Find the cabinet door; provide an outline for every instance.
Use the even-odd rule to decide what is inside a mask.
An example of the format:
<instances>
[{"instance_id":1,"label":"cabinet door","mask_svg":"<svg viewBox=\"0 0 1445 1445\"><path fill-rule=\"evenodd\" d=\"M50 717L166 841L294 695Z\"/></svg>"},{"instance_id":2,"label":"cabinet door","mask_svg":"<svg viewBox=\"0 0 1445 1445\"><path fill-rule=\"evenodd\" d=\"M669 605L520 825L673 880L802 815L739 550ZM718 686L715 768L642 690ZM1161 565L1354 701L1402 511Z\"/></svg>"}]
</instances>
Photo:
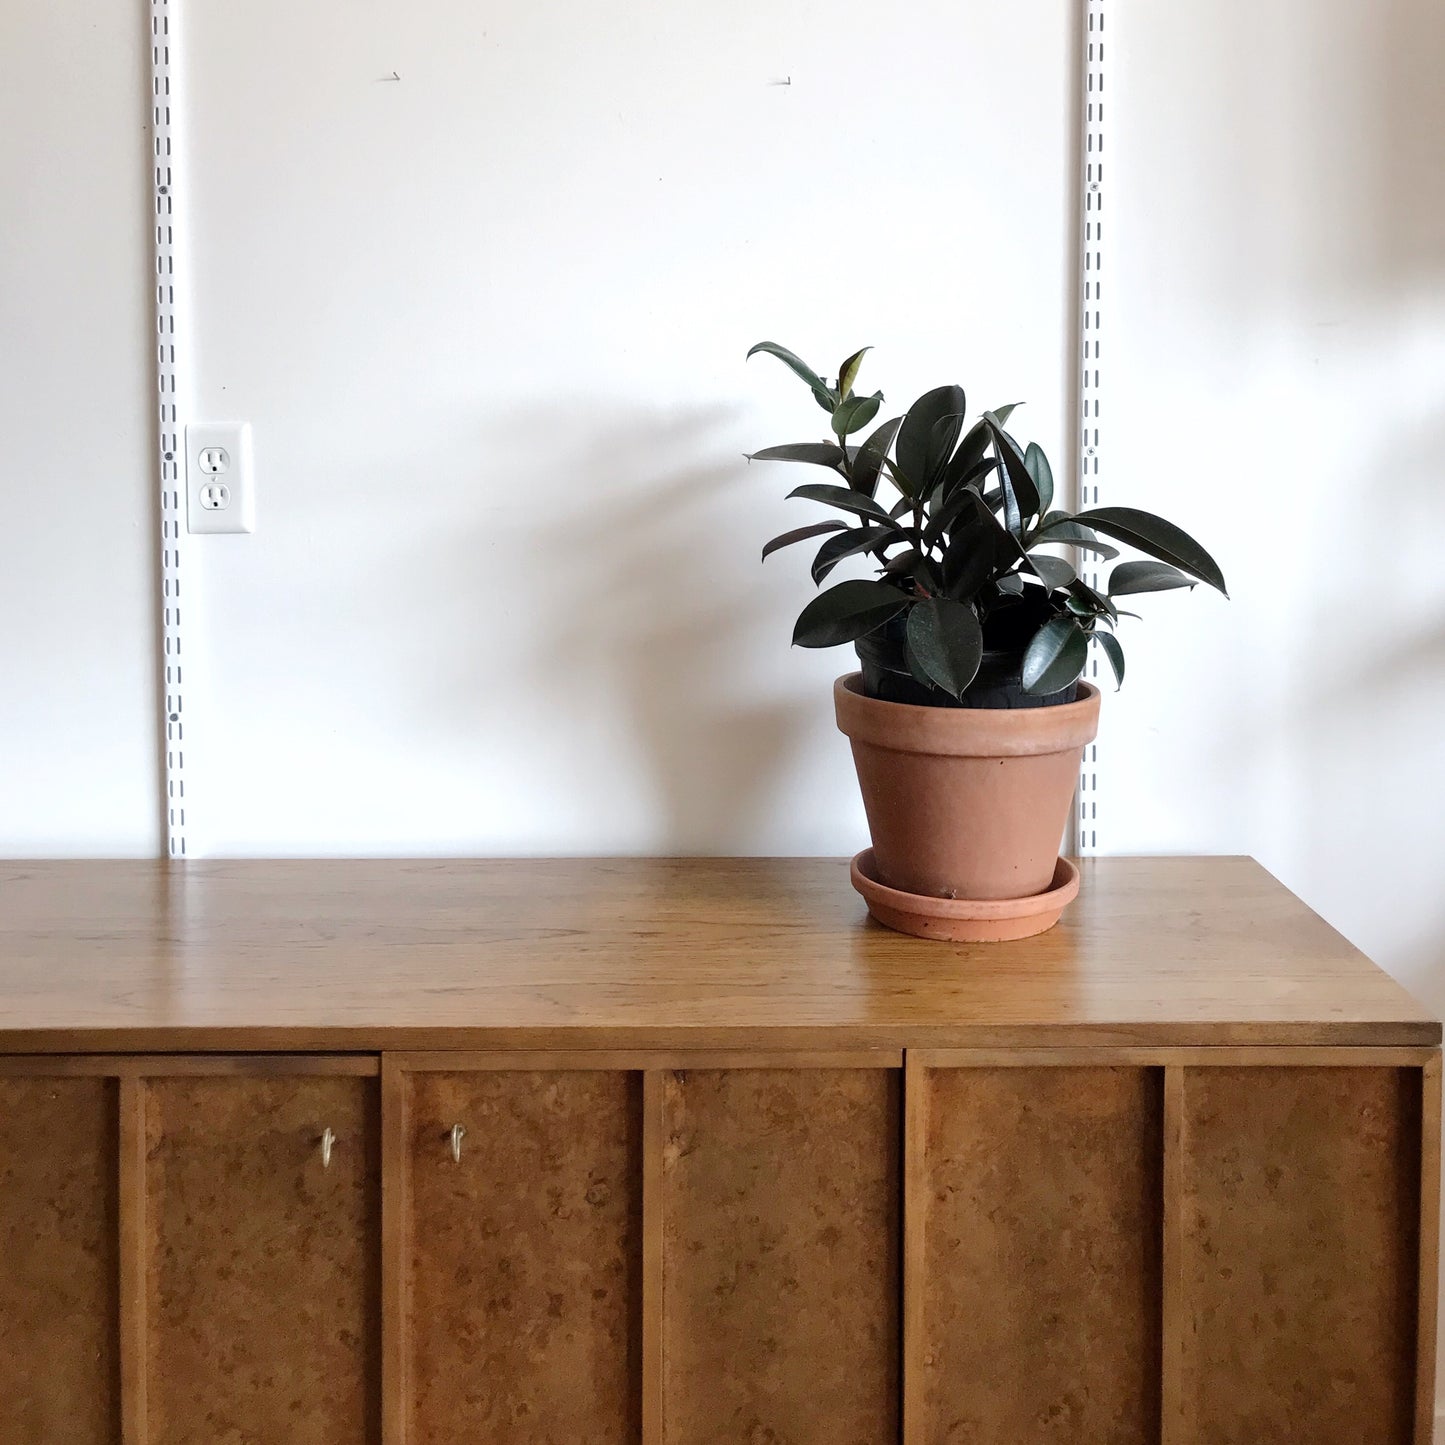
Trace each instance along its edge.
<instances>
[{"instance_id":1,"label":"cabinet door","mask_svg":"<svg viewBox=\"0 0 1445 1445\"><path fill-rule=\"evenodd\" d=\"M897 1439L899 1414L899 1321L901 1082L898 1068L805 1066L690 1068L665 1075L662 1129L662 1441L667 1445L714 1445L718 1442L777 1442L781 1445L877 1445Z\"/></svg>"},{"instance_id":2,"label":"cabinet door","mask_svg":"<svg viewBox=\"0 0 1445 1445\"><path fill-rule=\"evenodd\" d=\"M1421 1070L1404 1068L1338 1067L1181 1068L1173 1081L1171 1146L1176 1152L1179 1342L1178 1416L1167 1439L1191 1445L1251 1445L1270 1440L1307 1441L1312 1445L1405 1445L1415 1439L1416 1304L1421 1236Z\"/></svg>"},{"instance_id":3,"label":"cabinet door","mask_svg":"<svg viewBox=\"0 0 1445 1445\"><path fill-rule=\"evenodd\" d=\"M0 1440L9 1445L111 1445L118 1440L119 1412L116 1081L102 1077L4 1077L0 1077Z\"/></svg>"},{"instance_id":4,"label":"cabinet door","mask_svg":"<svg viewBox=\"0 0 1445 1445\"><path fill-rule=\"evenodd\" d=\"M146 1147L144 1183L146 1445L362 1445L376 1438L379 1417L378 1330L379 1209L376 1080L340 1072L306 1073L304 1061L290 1061L268 1076L149 1077L141 1089ZM322 1142L329 1129L333 1140L328 1164Z\"/></svg>"},{"instance_id":5,"label":"cabinet door","mask_svg":"<svg viewBox=\"0 0 1445 1445\"><path fill-rule=\"evenodd\" d=\"M387 1197L398 1287L387 1299L399 1326L388 1408L388 1445L635 1445L640 1430L641 1077L629 1071L585 1067L510 1067L406 1069L388 1077L388 1165L402 1172L400 1195Z\"/></svg>"},{"instance_id":6,"label":"cabinet door","mask_svg":"<svg viewBox=\"0 0 1445 1445\"><path fill-rule=\"evenodd\" d=\"M1159 1437L1160 1390L1162 1070L1130 1067L917 1066L909 1055L907 1445L1011 1445L1044 1439L1079 1445L1155 1445Z\"/></svg>"}]
</instances>

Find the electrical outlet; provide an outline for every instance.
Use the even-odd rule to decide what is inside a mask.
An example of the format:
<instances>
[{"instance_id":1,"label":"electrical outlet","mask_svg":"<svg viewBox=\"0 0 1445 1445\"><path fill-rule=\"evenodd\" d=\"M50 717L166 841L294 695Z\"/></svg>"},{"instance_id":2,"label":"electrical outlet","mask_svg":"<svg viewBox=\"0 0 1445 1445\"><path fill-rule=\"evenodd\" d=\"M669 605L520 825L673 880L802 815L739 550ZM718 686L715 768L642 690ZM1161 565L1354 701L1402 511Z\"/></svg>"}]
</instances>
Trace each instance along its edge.
<instances>
[{"instance_id":1,"label":"electrical outlet","mask_svg":"<svg viewBox=\"0 0 1445 1445\"><path fill-rule=\"evenodd\" d=\"M186 433L187 522L190 534L252 533L255 529L255 506L250 423L212 423L187 426Z\"/></svg>"}]
</instances>

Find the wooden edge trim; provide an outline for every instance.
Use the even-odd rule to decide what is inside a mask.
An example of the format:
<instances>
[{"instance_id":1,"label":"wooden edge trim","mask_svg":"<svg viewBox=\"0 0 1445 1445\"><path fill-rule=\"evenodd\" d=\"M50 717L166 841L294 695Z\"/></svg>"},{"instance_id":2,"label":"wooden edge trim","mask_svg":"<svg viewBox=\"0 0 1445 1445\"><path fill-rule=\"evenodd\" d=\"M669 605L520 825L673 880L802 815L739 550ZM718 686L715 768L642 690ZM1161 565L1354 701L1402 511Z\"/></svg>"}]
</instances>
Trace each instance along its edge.
<instances>
[{"instance_id":1,"label":"wooden edge trim","mask_svg":"<svg viewBox=\"0 0 1445 1445\"><path fill-rule=\"evenodd\" d=\"M273 1076L345 1076L374 1077L380 1073L380 1058L374 1054L329 1054L131 1055L79 1054L75 1055L16 1055L0 1057L0 1077L113 1077L121 1079L184 1076L242 1076L250 1078Z\"/></svg>"},{"instance_id":2,"label":"wooden edge trim","mask_svg":"<svg viewBox=\"0 0 1445 1445\"><path fill-rule=\"evenodd\" d=\"M1185 1072L1181 1066L1173 1064L1164 1067L1163 1104L1161 1305L1161 1445L1194 1445L1190 1387L1192 1323L1185 1285L1185 1181L1186 1127Z\"/></svg>"},{"instance_id":3,"label":"wooden edge trim","mask_svg":"<svg viewBox=\"0 0 1445 1445\"><path fill-rule=\"evenodd\" d=\"M925 1318L925 1235L927 1191L927 1066L913 1050L906 1054L904 1076L903 1166L902 1351L902 1445L923 1445L925 1438L924 1393Z\"/></svg>"},{"instance_id":4,"label":"wooden edge trim","mask_svg":"<svg viewBox=\"0 0 1445 1445\"><path fill-rule=\"evenodd\" d=\"M1278 1046L1138 1047L1067 1047L1028 1049L908 1049L908 1057L929 1068L970 1067L1126 1066L1143 1067L1199 1067L1222 1066L1267 1067L1424 1067L1439 1051L1424 1048L1389 1046L1282 1045Z\"/></svg>"},{"instance_id":5,"label":"wooden edge trim","mask_svg":"<svg viewBox=\"0 0 1445 1445\"><path fill-rule=\"evenodd\" d=\"M830 1050L553 1050L539 1051L502 1049L494 1051L436 1051L387 1053L383 1056L405 1072L508 1070L585 1070L646 1072L697 1069L801 1069L902 1068L904 1051L896 1049Z\"/></svg>"},{"instance_id":6,"label":"wooden edge trim","mask_svg":"<svg viewBox=\"0 0 1445 1445\"><path fill-rule=\"evenodd\" d=\"M146 1084L141 1078L121 1078L118 1088L118 1196L117 1221L119 1288L120 1438L123 1445L149 1445L147 1386L148 1366L148 1248L146 1158Z\"/></svg>"},{"instance_id":7,"label":"wooden edge trim","mask_svg":"<svg viewBox=\"0 0 1445 1445\"><path fill-rule=\"evenodd\" d=\"M403 1071L392 1059L384 1058L381 1064L381 1227L382 1445L405 1445L410 1401L409 1361L410 1343L409 1294L408 1290L410 1227L408 1124L407 1096Z\"/></svg>"},{"instance_id":8,"label":"wooden edge trim","mask_svg":"<svg viewBox=\"0 0 1445 1445\"><path fill-rule=\"evenodd\" d=\"M664 1379L663 1356L665 1296L664 1291L664 1154L666 1133L664 1072L646 1069L642 1074L643 1100L642 1289L641 1312L641 1403L642 1445L664 1445Z\"/></svg>"},{"instance_id":9,"label":"wooden edge trim","mask_svg":"<svg viewBox=\"0 0 1445 1445\"><path fill-rule=\"evenodd\" d=\"M1439 1273L1440 1176L1441 1158L1441 1055L1436 1051L1421 1068L1420 1147L1420 1181L1418 1234L1419 1274L1417 1304L1414 1438L1417 1445L1430 1445L1434 1437Z\"/></svg>"},{"instance_id":10,"label":"wooden edge trim","mask_svg":"<svg viewBox=\"0 0 1445 1445\"><path fill-rule=\"evenodd\" d=\"M624 1050L636 1052L706 1048L752 1050L761 1043L773 1050L1050 1047L1066 1040L1077 1047L1316 1047L1441 1047L1441 1023L1418 1019L1347 1021L1265 1018L1239 1022L1162 1020L1071 1023L830 1023L799 1025L732 1023L712 1026L651 1024L331 1025L161 1025L141 1027L0 1028L0 1053L41 1055L106 1054L113 1056L162 1055L366 1054L466 1050Z\"/></svg>"}]
</instances>

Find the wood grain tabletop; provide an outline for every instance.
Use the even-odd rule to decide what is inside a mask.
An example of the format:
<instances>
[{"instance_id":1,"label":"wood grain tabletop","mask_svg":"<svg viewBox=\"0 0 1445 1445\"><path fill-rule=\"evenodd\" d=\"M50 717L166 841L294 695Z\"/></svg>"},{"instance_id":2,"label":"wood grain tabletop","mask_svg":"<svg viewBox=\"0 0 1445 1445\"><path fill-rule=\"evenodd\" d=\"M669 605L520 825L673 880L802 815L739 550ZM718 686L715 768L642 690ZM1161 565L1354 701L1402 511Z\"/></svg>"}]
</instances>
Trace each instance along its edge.
<instances>
[{"instance_id":1,"label":"wood grain tabletop","mask_svg":"<svg viewBox=\"0 0 1445 1445\"><path fill-rule=\"evenodd\" d=\"M899 936L871 922L839 859L353 860L14 862L0 864L0 1051L363 1051L442 1048L939 1048L1077 1045L1427 1045L1439 1042L1441 1026L1403 990L1253 860L1227 857L1085 859L1081 896L1054 931L1019 943L948 945Z\"/></svg>"}]
</instances>

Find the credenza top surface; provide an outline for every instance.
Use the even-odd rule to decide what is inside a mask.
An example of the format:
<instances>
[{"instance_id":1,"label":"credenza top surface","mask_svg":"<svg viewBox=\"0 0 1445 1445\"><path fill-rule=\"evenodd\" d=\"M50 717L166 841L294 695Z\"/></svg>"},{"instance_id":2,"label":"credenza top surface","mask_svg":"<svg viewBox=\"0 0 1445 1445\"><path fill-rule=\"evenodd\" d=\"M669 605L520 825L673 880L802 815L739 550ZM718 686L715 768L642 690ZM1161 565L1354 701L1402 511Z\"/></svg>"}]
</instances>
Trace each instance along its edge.
<instances>
[{"instance_id":1,"label":"credenza top surface","mask_svg":"<svg viewBox=\"0 0 1445 1445\"><path fill-rule=\"evenodd\" d=\"M1085 859L1081 895L1055 930L1030 940L995 945L939 945L894 934L869 921L841 860L804 859L403 860L15 862L0 864L0 1052L376 1050L390 1048L877 1048L1053 1045L1436 1044L1441 1029L1420 1004L1249 858Z\"/></svg>"}]
</instances>

